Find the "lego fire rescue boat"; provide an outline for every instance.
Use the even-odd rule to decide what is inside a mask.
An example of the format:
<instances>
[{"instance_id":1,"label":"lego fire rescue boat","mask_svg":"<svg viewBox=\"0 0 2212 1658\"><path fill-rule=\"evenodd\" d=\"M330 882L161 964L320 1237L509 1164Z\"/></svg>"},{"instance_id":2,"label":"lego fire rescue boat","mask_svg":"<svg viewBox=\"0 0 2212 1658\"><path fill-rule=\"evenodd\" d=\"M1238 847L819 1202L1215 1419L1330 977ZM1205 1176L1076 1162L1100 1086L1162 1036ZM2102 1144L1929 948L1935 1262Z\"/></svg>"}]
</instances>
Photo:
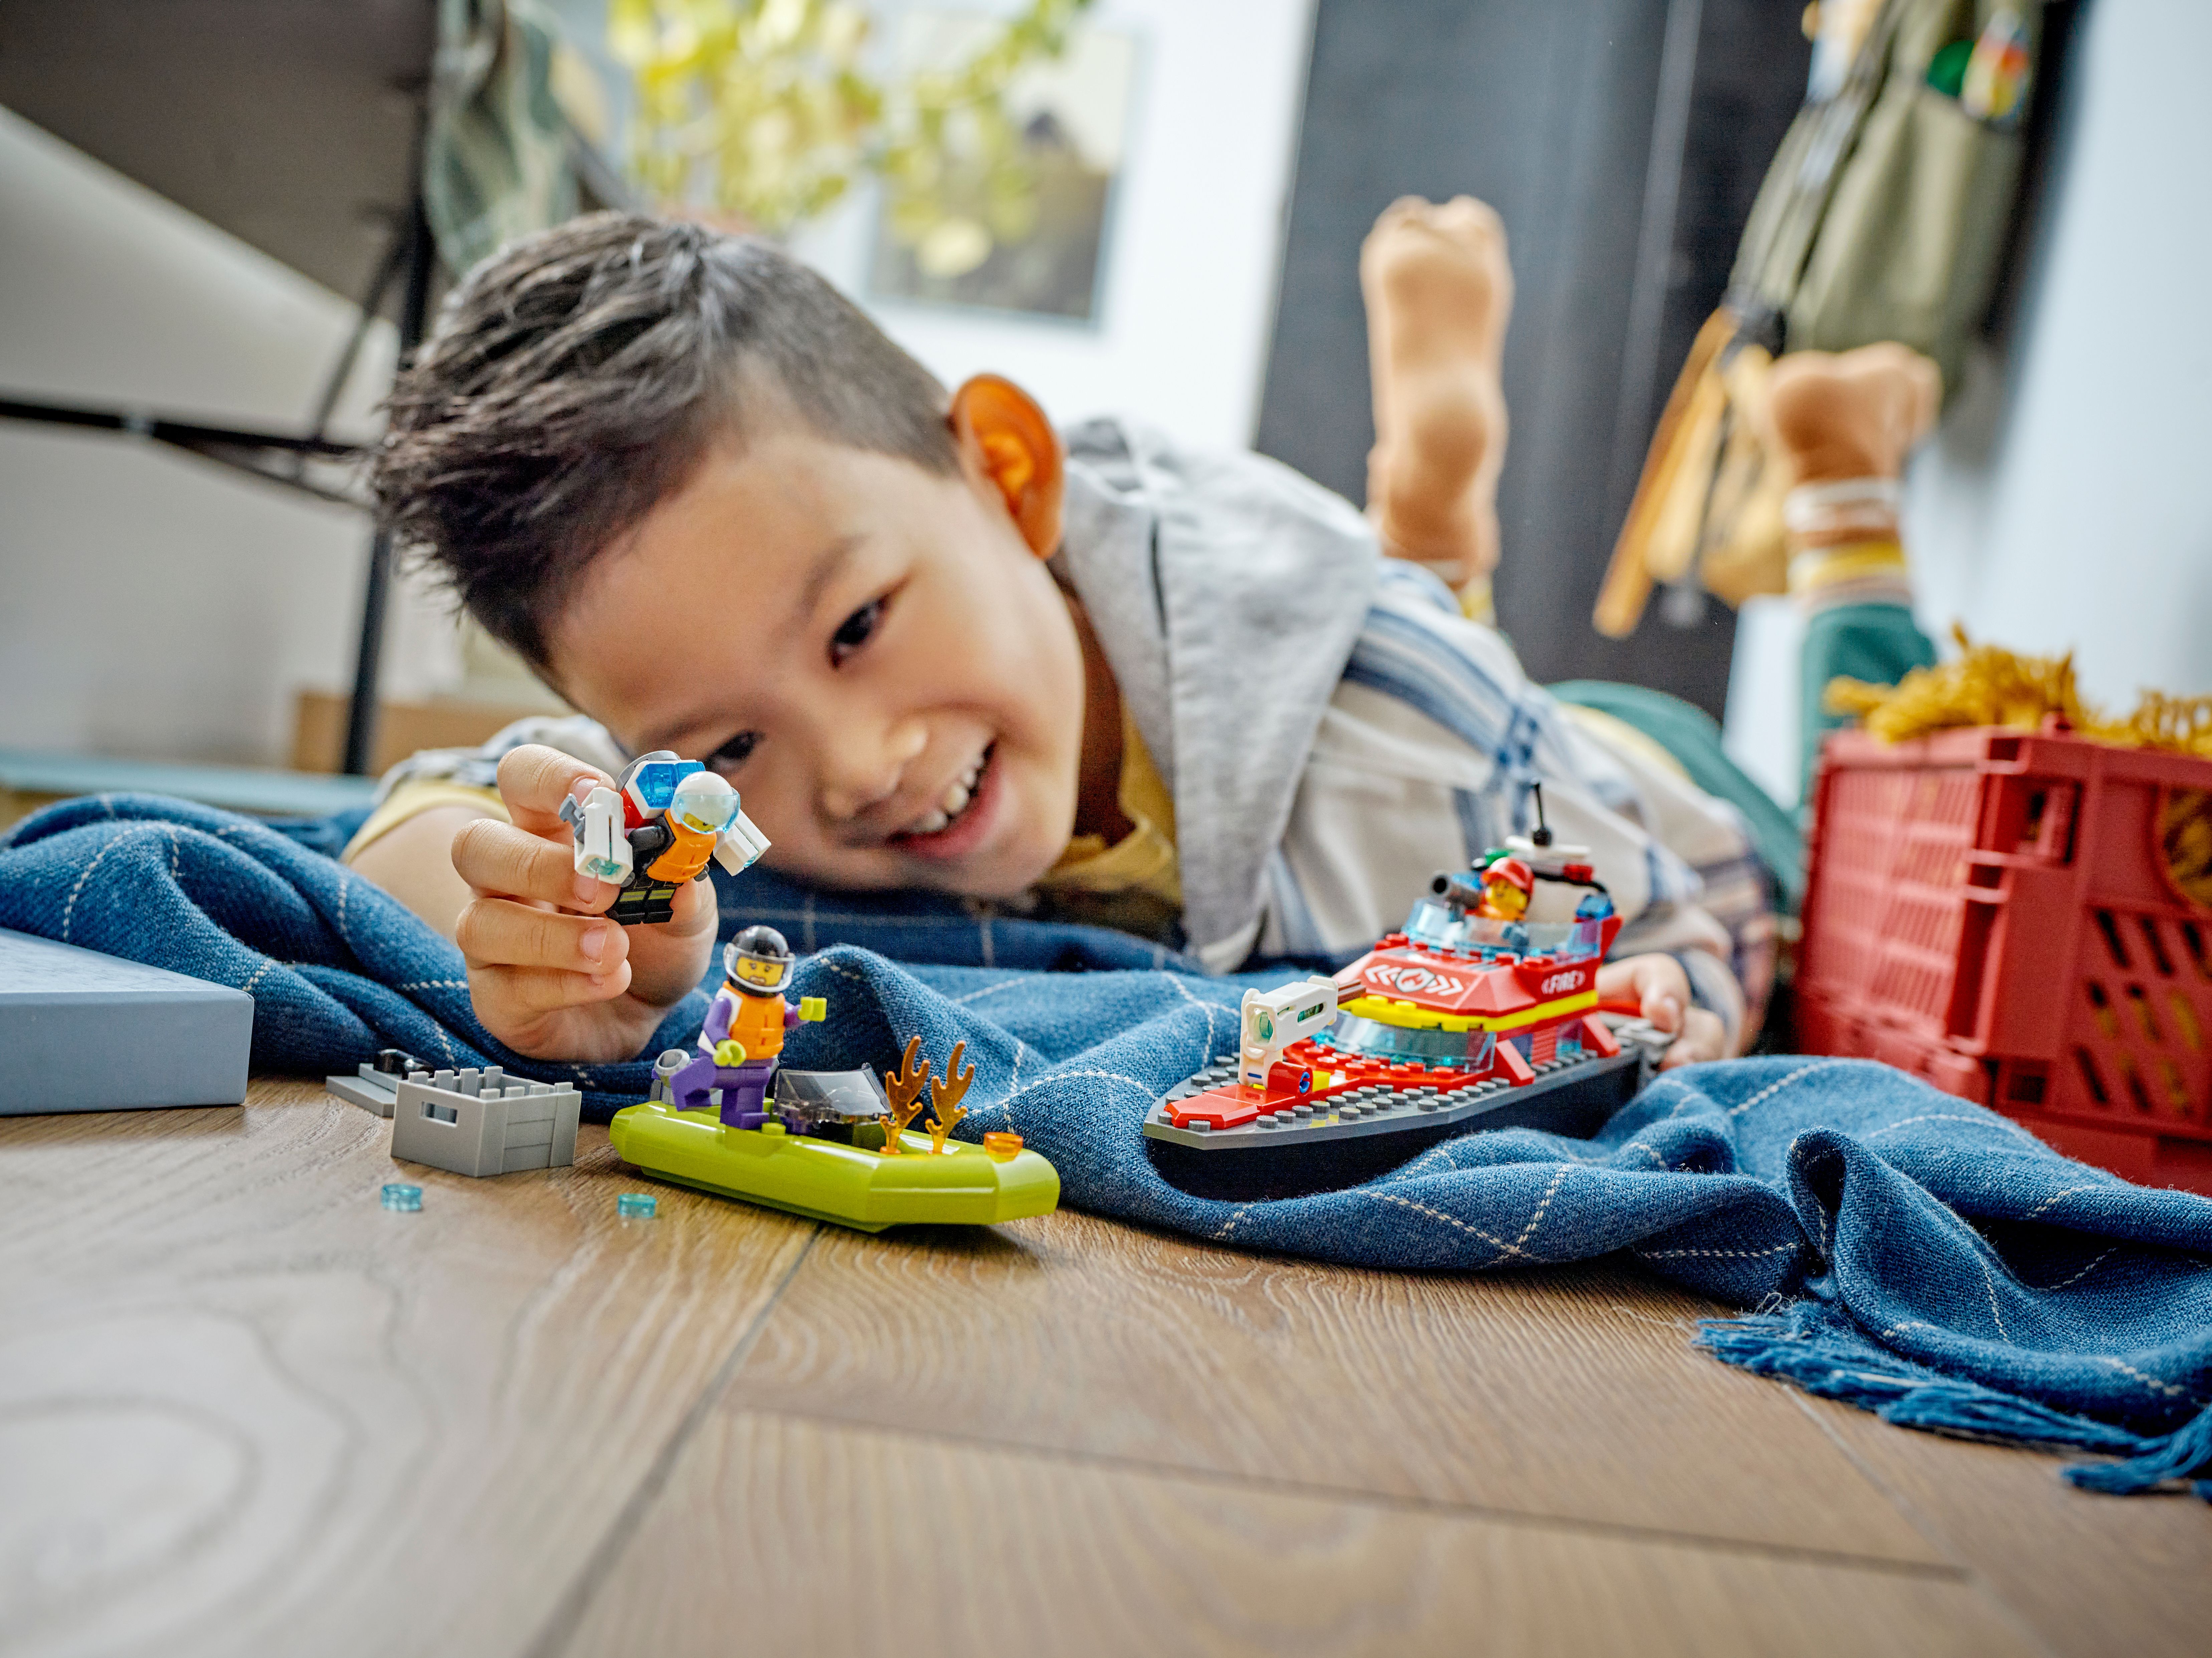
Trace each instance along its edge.
<instances>
[{"instance_id":1,"label":"lego fire rescue boat","mask_svg":"<svg viewBox=\"0 0 2212 1658\"><path fill-rule=\"evenodd\" d=\"M1468 875L1443 873L1413 906L1405 926L1332 978L1316 977L1243 997L1238 1053L1195 1074L1150 1108L1143 1126L1155 1165L1175 1184L1209 1197L1278 1196L1358 1184L1440 1140L1475 1129L1522 1126L1587 1138L1646 1082L1668 1039L1640 1020L1618 1021L1598 1014L1597 971L1622 922L1577 848L1552 848L1547 836L1488 853ZM1528 893L1540 879L1583 889L1571 922L1524 922Z\"/></svg>"}]
</instances>

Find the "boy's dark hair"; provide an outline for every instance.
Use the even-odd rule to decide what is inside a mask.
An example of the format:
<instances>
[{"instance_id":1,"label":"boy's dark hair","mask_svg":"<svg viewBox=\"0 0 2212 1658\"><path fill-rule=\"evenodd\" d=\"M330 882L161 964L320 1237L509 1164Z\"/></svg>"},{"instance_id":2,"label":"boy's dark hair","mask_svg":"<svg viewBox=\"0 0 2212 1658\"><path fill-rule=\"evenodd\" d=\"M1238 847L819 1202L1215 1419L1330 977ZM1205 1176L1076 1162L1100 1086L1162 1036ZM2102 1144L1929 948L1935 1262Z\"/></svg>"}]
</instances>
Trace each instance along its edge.
<instances>
[{"instance_id":1,"label":"boy's dark hair","mask_svg":"<svg viewBox=\"0 0 2212 1658\"><path fill-rule=\"evenodd\" d=\"M436 331L398 378L372 479L380 515L404 550L439 566L477 620L543 671L548 627L589 561L684 482L718 433L744 432L757 414L789 413L823 439L910 461L939 476L959 469L944 387L823 279L766 241L633 214L603 212L514 242L471 271L446 301Z\"/></svg>"}]
</instances>

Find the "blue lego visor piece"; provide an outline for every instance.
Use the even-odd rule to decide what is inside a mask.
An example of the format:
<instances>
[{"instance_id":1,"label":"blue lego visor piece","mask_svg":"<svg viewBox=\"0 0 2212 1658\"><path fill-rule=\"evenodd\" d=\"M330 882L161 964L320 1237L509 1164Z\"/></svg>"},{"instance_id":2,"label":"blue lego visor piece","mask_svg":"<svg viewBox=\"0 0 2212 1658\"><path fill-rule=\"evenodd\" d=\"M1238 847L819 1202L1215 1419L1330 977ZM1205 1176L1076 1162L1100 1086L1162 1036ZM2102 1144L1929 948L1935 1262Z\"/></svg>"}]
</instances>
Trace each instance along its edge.
<instances>
[{"instance_id":1,"label":"blue lego visor piece","mask_svg":"<svg viewBox=\"0 0 2212 1658\"><path fill-rule=\"evenodd\" d=\"M662 762L648 762L640 765L629 785L646 810L664 812L672 803L676 786L684 777L704 769L703 763L694 759Z\"/></svg>"}]
</instances>

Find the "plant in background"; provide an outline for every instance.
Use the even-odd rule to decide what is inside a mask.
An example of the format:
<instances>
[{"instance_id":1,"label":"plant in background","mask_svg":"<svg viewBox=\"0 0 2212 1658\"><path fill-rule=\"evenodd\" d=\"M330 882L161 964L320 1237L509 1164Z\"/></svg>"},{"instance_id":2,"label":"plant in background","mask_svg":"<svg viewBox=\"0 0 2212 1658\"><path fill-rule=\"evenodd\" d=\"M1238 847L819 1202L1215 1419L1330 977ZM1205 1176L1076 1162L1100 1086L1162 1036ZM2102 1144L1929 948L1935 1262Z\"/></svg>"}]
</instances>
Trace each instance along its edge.
<instances>
[{"instance_id":1,"label":"plant in background","mask_svg":"<svg viewBox=\"0 0 2212 1658\"><path fill-rule=\"evenodd\" d=\"M1091 0L1031 0L956 66L915 70L902 84L887 84L865 67L872 20L853 0L610 0L609 49L636 77L630 166L641 185L658 200L722 210L769 234L781 234L836 203L864 174L880 177L888 193L886 223L931 275L956 276L981 264L995 244L1024 240L1037 222L1037 185L1032 161L1005 106L1006 94L1022 71L1061 55L1073 20Z\"/></svg>"}]
</instances>

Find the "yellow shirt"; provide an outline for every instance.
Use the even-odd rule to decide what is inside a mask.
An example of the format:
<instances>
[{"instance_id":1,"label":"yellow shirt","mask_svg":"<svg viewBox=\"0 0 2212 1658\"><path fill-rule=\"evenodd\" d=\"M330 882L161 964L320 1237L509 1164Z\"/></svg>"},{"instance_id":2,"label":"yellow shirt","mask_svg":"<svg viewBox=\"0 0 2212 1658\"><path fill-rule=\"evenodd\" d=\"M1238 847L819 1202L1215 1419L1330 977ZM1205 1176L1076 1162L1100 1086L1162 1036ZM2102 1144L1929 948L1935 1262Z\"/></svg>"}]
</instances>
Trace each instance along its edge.
<instances>
[{"instance_id":1,"label":"yellow shirt","mask_svg":"<svg viewBox=\"0 0 2212 1658\"><path fill-rule=\"evenodd\" d=\"M1179 922L1182 906L1172 797L1125 708L1121 768L1116 803L1133 827L1129 834L1110 845L1097 835L1073 835L1056 863L1039 883L1039 891L1067 917L1153 938L1164 937Z\"/></svg>"},{"instance_id":2,"label":"yellow shirt","mask_svg":"<svg viewBox=\"0 0 2212 1658\"><path fill-rule=\"evenodd\" d=\"M340 861L349 865L361 851L392 829L426 811L449 805L464 805L478 809L504 823L513 821L497 790L458 783L444 778L410 778L402 780L382 802L378 804L344 848Z\"/></svg>"}]
</instances>

